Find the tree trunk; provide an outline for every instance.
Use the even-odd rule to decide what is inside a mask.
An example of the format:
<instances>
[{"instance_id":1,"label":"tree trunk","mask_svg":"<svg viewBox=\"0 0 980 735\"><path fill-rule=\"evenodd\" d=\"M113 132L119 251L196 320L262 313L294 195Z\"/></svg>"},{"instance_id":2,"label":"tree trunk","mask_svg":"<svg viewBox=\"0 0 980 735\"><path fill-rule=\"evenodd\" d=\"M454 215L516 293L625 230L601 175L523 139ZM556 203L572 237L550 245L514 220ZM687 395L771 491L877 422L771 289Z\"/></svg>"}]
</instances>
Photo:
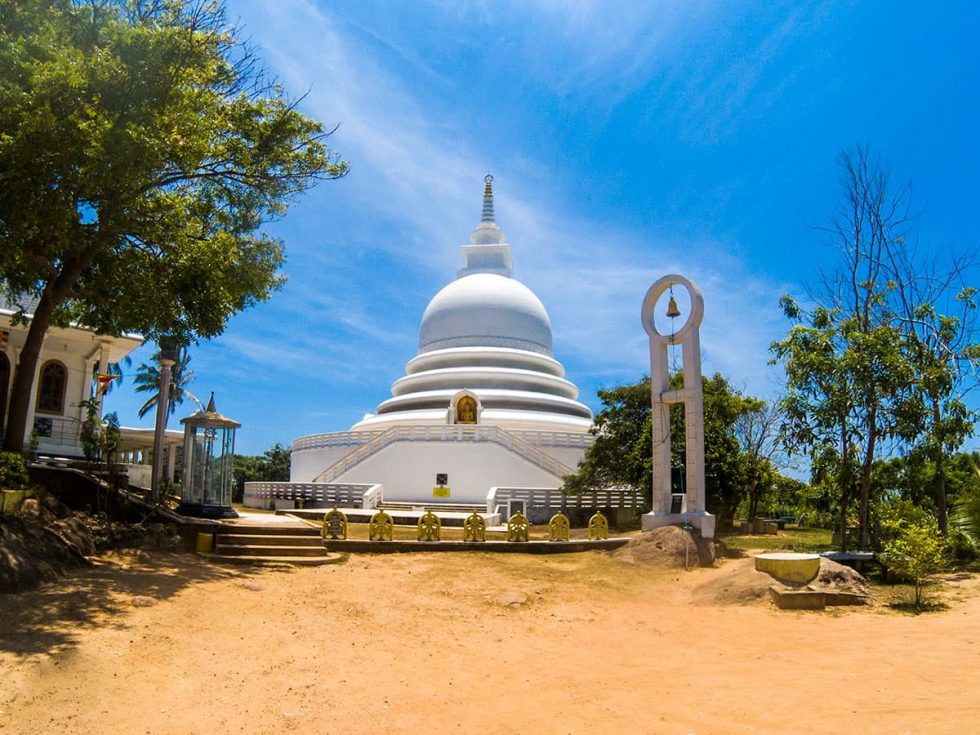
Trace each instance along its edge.
<instances>
[{"instance_id":1,"label":"tree trunk","mask_svg":"<svg viewBox=\"0 0 980 735\"><path fill-rule=\"evenodd\" d=\"M948 515L947 492L945 470L945 459L943 443L937 436L934 448L935 480L935 496L937 508L937 520L939 529L942 535L946 537L948 530ZM934 427L937 432L940 425L940 411L938 402L934 401L933 405Z\"/></svg>"},{"instance_id":2,"label":"tree trunk","mask_svg":"<svg viewBox=\"0 0 980 735\"><path fill-rule=\"evenodd\" d=\"M24 346L20 353L16 366L10 400L7 426L3 446L4 451L17 452L23 451L31 395L37 369L37 365L45 334L50 324L51 317L58 302L55 292L55 282L49 281L44 290L30 322Z\"/></svg>"},{"instance_id":3,"label":"tree trunk","mask_svg":"<svg viewBox=\"0 0 980 735\"><path fill-rule=\"evenodd\" d=\"M35 379L38 360L45 336L56 308L65 301L83 270L93 260L98 247L91 247L74 258L66 260L58 274L47 281L36 309L30 320L27 336L16 367L9 405L7 430L4 437L3 451L23 452L31 394Z\"/></svg>"},{"instance_id":4,"label":"tree trunk","mask_svg":"<svg viewBox=\"0 0 980 735\"><path fill-rule=\"evenodd\" d=\"M874 427L875 412L872 411L872 424L869 434L867 450L862 469L860 509L860 542L859 547L861 551L866 551L869 545L870 517L870 490L873 461L876 445L877 432Z\"/></svg>"},{"instance_id":5,"label":"tree trunk","mask_svg":"<svg viewBox=\"0 0 980 735\"><path fill-rule=\"evenodd\" d=\"M939 530L943 536L947 535L948 529L948 507L945 468L945 456L942 447L938 446L936 451L935 464L936 501L937 505L937 519Z\"/></svg>"},{"instance_id":6,"label":"tree trunk","mask_svg":"<svg viewBox=\"0 0 980 735\"><path fill-rule=\"evenodd\" d=\"M847 526L847 513L851 481L850 474L850 457L846 434L842 433L842 446L841 459L842 465L840 477L841 506L840 509L840 528L841 550L845 552L848 550Z\"/></svg>"}]
</instances>

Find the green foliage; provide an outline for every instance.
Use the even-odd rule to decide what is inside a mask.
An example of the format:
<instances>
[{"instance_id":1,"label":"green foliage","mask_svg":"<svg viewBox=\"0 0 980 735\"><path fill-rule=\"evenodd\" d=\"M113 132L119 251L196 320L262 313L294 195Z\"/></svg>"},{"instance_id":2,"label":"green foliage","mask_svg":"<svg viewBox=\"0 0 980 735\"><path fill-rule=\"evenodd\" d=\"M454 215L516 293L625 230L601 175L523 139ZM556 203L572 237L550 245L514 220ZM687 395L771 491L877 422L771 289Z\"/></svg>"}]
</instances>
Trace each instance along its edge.
<instances>
[{"instance_id":1,"label":"green foliage","mask_svg":"<svg viewBox=\"0 0 980 735\"><path fill-rule=\"evenodd\" d=\"M652 486L651 394L649 377L637 383L598 392L604 408L596 415L593 430L595 441L587 451L574 474L564 477L563 493L575 494L611 487L627 487L644 494L649 499ZM763 404L757 399L741 395L719 374L702 378L704 398L706 502L709 510L726 518L731 518L746 492L749 471L747 455L742 452L736 432L737 421L745 413L759 409ZM685 445L682 411L671 411L672 465L683 469ZM681 387L684 376L678 373L670 377L672 386Z\"/></svg>"},{"instance_id":2,"label":"green foliage","mask_svg":"<svg viewBox=\"0 0 980 735\"><path fill-rule=\"evenodd\" d=\"M244 494L244 483L263 480L274 481L288 481L290 476L290 469L291 449L284 447L278 442L259 456L236 455L234 461L233 478L233 502L241 502Z\"/></svg>"},{"instance_id":3,"label":"green foliage","mask_svg":"<svg viewBox=\"0 0 980 735\"><path fill-rule=\"evenodd\" d=\"M650 378L646 376L638 383L597 392L604 408L595 416L592 431L596 439L586 453L575 474L565 477L563 491L572 494L616 486L624 486L648 495L651 487Z\"/></svg>"},{"instance_id":4,"label":"green foliage","mask_svg":"<svg viewBox=\"0 0 980 735\"><path fill-rule=\"evenodd\" d=\"M100 447L101 421L99 417L99 411L100 405L97 397L93 397L80 403L85 410L85 416L80 429L79 438L85 458L90 462L96 461L100 454Z\"/></svg>"},{"instance_id":5,"label":"green foliage","mask_svg":"<svg viewBox=\"0 0 980 735\"><path fill-rule=\"evenodd\" d=\"M84 455L89 462L101 460L111 464L117 451L121 438L121 434L117 415L114 411L99 418L100 405L98 397L93 397L79 404L85 408L86 416L82 423L79 436Z\"/></svg>"},{"instance_id":6,"label":"green foliage","mask_svg":"<svg viewBox=\"0 0 980 735\"><path fill-rule=\"evenodd\" d=\"M58 0L24 0L0 4L0 171L4 172L0 195L0 286L11 295L39 296L15 378L5 447L21 447L37 355L47 327L76 322L108 335L137 330L151 339L166 333L186 339L219 335L232 314L263 300L281 284L282 243L262 230L264 223L284 215L288 201L320 179L342 177L348 166L328 151L324 126L299 112L280 87L266 80L250 49L237 38L219 2L190 0L153 2Z\"/></svg>"},{"instance_id":7,"label":"green foliage","mask_svg":"<svg viewBox=\"0 0 980 735\"><path fill-rule=\"evenodd\" d=\"M969 536L975 543L980 544L980 453L974 453L970 455L958 455L964 465L968 468L967 480L957 499L955 509L955 524L958 529Z\"/></svg>"},{"instance_id":8,"label":"green foliage","mask_svg":"<svg viewBox=\"0 0 980 735\"><path fill-rule=\"evenodd\" d=\"M890 570L912 582L915 588L914 606L918 609L922 607L922 587L930 576L942 570L946 564L946 542L941 534L934 518L906 501L899 501L890 510L882 522L883 534L885 538L883 559Z\"/></svg>"},{"instance_id":9,"label":"green foliage","mask_svg":"<svg viewBox=\"0 0 980 735\"><path fill-rule=\"evenodd\" d=\"M0 489L20 489L25 487L30 483L27 464L23 455L15 452L0 452Z\"/></svg>"}]
</instances>

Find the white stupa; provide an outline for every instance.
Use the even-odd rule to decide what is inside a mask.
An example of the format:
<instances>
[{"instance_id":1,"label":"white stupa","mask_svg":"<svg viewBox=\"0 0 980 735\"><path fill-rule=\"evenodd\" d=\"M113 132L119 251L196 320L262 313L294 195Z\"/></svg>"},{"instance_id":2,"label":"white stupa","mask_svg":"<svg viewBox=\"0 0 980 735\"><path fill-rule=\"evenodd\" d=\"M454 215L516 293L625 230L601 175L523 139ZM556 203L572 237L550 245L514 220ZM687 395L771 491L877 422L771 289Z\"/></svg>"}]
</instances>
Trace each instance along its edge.
<instances>
[{"instance_id":1,"label":"white stupa","mask_svg":"<svg viewBox=\"0 0 980 735\"><path fill-rule=\"evenodd\" d=\"M462 250L465 267L430 302L421 319L418 354L406 364L406 374L392 383L391 396L347 431L301 437L293 442L290 489L274 484L246 486L246 502L299 496L318 504L344 501L343 487L353 488L350 503L369 507L365 487L382 494L385 502L437 505L486 504L489 512L508 510L507 503L494 506L494 498L524 498L531 505L545 501L553 506L564 475L571 473L592 441L590 408L578 401L578 388L564 377L564 367L553 357L551 323L544 305L528 287L513 278L511 249L502 230L495 224L491 176L486 177L481 221Z\"/></svg>"},{"instance_id":2,"label":"white stupa","mask_svg":"<svg viewBox=\"0 0 980 735\"><path fill-rule=\"evenodd\" d=\"M578 388L564 377L564 367L552 357L552 333L550 320L544 305L528 287L513 278L511 252L504 233L495 223L491 177L486 177L482 221L470 236L471 244L461 246L465 264L455 279L431 300L421 319L418 355L407 364L406 374L392 385L392 397L378 406L376 414L367 416L351 429L355 431L379 429L399 425L442 425L459 423L461 418L453 413L460 391L476 398L478 415L473 417L478 425L495 426L511 431L587 432L592 422L591 409L577 401Z\"/></svg>"}]
</instances>

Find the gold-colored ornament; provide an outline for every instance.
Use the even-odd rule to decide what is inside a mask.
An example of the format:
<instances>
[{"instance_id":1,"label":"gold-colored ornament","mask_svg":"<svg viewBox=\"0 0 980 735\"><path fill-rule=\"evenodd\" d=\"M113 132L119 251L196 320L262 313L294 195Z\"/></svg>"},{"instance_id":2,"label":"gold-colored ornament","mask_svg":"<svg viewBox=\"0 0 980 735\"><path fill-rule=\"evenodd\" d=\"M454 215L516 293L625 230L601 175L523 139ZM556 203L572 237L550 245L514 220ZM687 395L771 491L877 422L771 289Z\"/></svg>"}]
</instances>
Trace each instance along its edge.
<instances>
[{"instance_id":1,"label":"gold-colored ornament","mask_svg":"<svg viewBox=\"0 0 980 735\"><path fill-rule=\"evenodd\" d=\"M549 541L568 541L570 532L570 523L569 518L560 511L549 520Z\"/></svg>"},{"instance_id":2,"label":"gold-colored ornament","mask_svg":"<svg viewBox=\"0 0 980 735\"><path fill-rule=\"evenodd\" d=\"M486 520L478 513L474 511L472 514L465 519L463 527L463 542L482 542L486 541Z\"/></svg>"},{"instance_id":3,"label":"gold-colored ornament","mask_svg":"<svg viewBox=\"0 0 980 735\"><path fill-rule=\"evenodd\" d=\"M608 521L601 512L596 512L590 519L588 524L589 536L589 540L601 540L608 539L609 526Z\"/></svg>"},{"instance_id":4,"label":"gold-colored ornament","mask_svg":"<svg viewBox=\"0 0 980 735\"><path fill-rule=\"evenodd\" d=\"M510 542L528 542L529 523L528 519L520 512L516 512L509 518L507 526L507 540Z\"/></svg>"},{"instance_id":5,"label":"gold-colored ornament","mask_svg":"<svg viewBox=\"0 0 980 735\"><path fill-rule=\"evenodd\" d=\"M437 515L430 511L426 511L420 518L418 522L417 541L440 541L441 533L441 522Z\"/></svg>"},{"instance_id":6,"label":"gold-colored ornament","mask_svg":"<svg viewBox=\"0 0 980 735\"><path fill-rule=\"evenodd\" d=\"M393 529L394 525L392 517L383 510L380 510L371 517L369 525L369 539L373 541L391 541L393 538Z\"/></svg>"},{"instance_id":7,"label":"gold-colored ornament","mask_svg":"<svg viewBox=\"0 0 980 735\"><path fill-rule=\"evenodd\" d=\"M347 538L348 522L345 514L335 507L323 516L321 534L324 539L344 540Z\"/></svg>"},{"instance_id":8,"label":"gold-colored ornament","mask_svg":"<svg viewBox=\"0 0 980 735\"><path fill-rule=\"evenodd\" d=\"M669 299L667 311L666 315L671 318L675 318L681 315L681 313L675 299L672 294Z\"/></svg>"}]
</instances>

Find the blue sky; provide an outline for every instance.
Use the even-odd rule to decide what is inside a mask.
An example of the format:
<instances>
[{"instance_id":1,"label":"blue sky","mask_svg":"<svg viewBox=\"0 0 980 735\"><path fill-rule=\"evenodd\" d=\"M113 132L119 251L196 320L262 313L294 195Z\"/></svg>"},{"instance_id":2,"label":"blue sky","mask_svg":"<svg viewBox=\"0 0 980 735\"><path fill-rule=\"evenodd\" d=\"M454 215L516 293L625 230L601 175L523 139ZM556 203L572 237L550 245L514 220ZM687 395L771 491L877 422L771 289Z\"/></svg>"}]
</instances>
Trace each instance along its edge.
<instances>
[{"instance_id":1,"label":"blue sky","mask_svg":"<svg viewBox=\"0 0 980 735\"><path fill-rule=\"evenodd\" d=\"M551 315L556 355L595 411L597 389L636 380L650 368L638 310L646 289L661 275L677 271L700 283L707 303L702 335L705 372L720 371L748 392L768 398L779 391L779 371L767 366L769 344L789 329L777 305L781 293L803 294L819 270L833 267L836 253L811 225L827 222L840 192L837 156L842 149L869 142L889 164L896 182L912 182L920 246L944 255L976 247L975 218L980 151L976 122L980 114L980 11L973 3L817 2L489 2L229 0L229 10L291 95L307 94L301 108L337 130L329 142L352 166L346 179L321 184L294 203L286 217L269 228L286 243L288 283L270 301L234 318L224 336L193 348L191 390L203 399L214 389L219 410L242 422L237 451L255 453L306 434L346 429L383 400L417 349L418 326L427 302L461 267L459 248L479 219L484 174L493 172L497 219L512 244L516 276L539 295ZM153 425L135 418L140 401L127 381L107 399L125 425ZM135 363L148 359L152 346L134 353Z\"/></svg>"}]
</instances>

